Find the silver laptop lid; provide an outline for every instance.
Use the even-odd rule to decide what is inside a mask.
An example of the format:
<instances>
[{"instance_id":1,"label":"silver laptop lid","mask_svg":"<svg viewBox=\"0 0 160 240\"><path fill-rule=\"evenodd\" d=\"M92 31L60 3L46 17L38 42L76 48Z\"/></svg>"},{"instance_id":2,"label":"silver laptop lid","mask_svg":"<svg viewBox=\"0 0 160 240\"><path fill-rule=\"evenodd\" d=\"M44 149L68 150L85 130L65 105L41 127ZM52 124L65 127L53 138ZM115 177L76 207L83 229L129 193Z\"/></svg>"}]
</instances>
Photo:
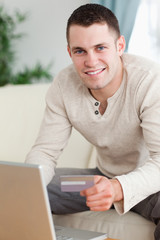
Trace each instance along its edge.
<instances>
[{"instance_id":1,"label":"silver laptop lid","mask_svg":"<svg viewBox=\"0 0 160 240\"><path fill-rule=\"evenodd\" d=\"M0 162L0 239L7 240L45 240L43 239L51 240L56 240L53 222L50 211L46 187L43 178L42 167L37 165L31 165L22 163L18 163Z\"/></svg>"}]
</instances>

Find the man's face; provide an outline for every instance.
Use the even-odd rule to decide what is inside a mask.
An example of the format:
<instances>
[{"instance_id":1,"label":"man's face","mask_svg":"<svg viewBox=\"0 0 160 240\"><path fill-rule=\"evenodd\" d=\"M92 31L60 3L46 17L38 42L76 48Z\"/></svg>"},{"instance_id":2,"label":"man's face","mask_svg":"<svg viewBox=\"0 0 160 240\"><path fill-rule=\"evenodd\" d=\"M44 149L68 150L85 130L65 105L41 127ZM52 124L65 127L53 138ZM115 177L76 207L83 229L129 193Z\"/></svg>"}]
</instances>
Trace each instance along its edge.
<instances>
[{"instance_id":1,"label":"man's face","mask_svg":"<svg viewBox=\"0 0 160 240\"><path fill-rule=\"evenodd\" d=\"M122 67L120 57L122 55L125 45L124 39L122 36L117 40L114 32L108 28L107 24L93 24L92 26L86 27L78 25L71 25L69 32L69 40L68 51L72 59L74 65L80 77L83 82L88 88L92 90L96 90L104 88L110 83L115 81Z\"/></svg>"}]
</instances>

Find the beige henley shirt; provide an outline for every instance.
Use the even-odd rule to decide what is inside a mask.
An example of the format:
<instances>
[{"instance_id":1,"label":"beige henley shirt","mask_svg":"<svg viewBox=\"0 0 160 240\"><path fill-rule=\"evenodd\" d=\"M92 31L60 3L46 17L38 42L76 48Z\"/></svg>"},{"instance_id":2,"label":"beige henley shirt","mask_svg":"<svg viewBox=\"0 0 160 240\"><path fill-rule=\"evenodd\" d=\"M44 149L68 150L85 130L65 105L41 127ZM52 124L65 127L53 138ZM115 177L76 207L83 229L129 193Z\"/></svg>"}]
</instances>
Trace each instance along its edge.
<instances>
[{"instance_id":1,"label":"beige henley shirt","mask_svg":"<svg viewBox=\"0 0 160 240\"><path fill-rule=\"evenodd\" d=\"M121 214L127 212L135 205L153 193L160 191L160 67L151 61L137 56L127 54L123 54L122 58L124 69L124 73L123 80L119 89L112 97L108 99L108 105L105 112L102 116L99 111L99 102L91 96L87 88L86 88L77 74L73 65L71 65L60 72L54 80L46 96L46 108L44 117L37 140L26 159L26 162L42 164L44 169L46 184L48 184L54 175L54 169L59 156L66 145L70 135L72 127L76 129L90 142L96 147L97 153L97 167L108 177L116 177L121 183L124 195L124 200L115 204L116 211Z\"/></svg>"}]
</instances>

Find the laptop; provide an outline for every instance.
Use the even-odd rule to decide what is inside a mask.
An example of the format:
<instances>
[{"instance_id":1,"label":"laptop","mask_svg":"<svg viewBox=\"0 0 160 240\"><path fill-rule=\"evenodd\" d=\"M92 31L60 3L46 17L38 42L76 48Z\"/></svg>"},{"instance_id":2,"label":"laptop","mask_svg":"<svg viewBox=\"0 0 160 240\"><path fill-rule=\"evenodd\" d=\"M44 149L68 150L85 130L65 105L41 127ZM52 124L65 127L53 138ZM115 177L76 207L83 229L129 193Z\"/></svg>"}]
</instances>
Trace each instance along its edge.
<instances>
[{"instance_id":1,"label":"laptop","mask_svg":"<svg viewBox=\"0 0 160 240\"><path fill-rule=\"evenodd\" d=\"M53 220L50 208L46 186L45 185L42 166L22 163L4 162L0 162L0 239L7 240L48 240L71 239L80 240L80 239L87 240L98 240L107 238L107 234L89 231L58 226L54 226Z\"/></svg>"}]
</instances>

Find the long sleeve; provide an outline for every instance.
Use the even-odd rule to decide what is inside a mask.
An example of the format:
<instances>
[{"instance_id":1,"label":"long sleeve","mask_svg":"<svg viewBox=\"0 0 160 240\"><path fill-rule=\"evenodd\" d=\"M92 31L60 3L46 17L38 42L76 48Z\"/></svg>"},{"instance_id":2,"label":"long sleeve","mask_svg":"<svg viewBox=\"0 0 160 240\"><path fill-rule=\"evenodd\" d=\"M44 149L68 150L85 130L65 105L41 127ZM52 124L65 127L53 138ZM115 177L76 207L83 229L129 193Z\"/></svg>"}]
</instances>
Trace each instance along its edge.
<instances>
[{"instance_id":1,"label":"long sleeve","mask_svg":"<svg viewBox=\"0 0 160 240\"><path fill-rule=\"evenodd\" d=\"M149 81L148 85L143 81L139 85L137 91L135 95L135 103L137 107L137 111L141 122L140 124L145 143L147 148L149 152L149 156L146 160L145 164L139 167L130 173L119 176L116 177L120 182L122 186L124 195L124 201L114 205L119 213L124 213L128 211L135 205L150 195L159 191L160 191L160 93L160 74L148 74L150 75L145 79Z\"/></svg>"},{"instance_id":2,"label":"long sleeve","mask_svg":"<svg viewBox=\"0 0 160 240\"><path fill-rule=\"evenodd\" d=\"M27 156L25 161L29 163L40 164L43 166L46 184L48 184L51 180L54 175L54 171L58 157L59 157L67 143L71 133L71 125L68 119L64 106L63 98L59 84L58 79L55 79L46 96L46 107L43 120L41 126L37 139L29 154Z\"/></svg>"}]
</instances>

